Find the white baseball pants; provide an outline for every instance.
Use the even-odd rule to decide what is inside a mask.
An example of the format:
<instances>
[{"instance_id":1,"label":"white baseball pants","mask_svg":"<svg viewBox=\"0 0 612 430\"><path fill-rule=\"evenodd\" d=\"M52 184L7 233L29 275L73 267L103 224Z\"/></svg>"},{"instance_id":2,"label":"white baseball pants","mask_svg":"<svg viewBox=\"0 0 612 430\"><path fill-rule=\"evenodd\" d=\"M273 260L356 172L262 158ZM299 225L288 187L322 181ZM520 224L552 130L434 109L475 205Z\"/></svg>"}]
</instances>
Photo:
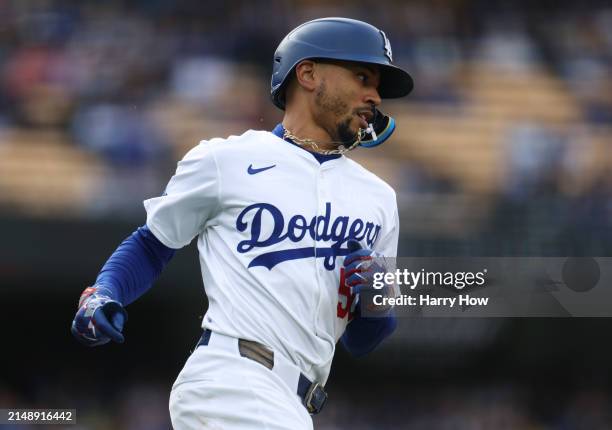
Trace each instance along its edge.
<instances>
[{"instance_id":1,"label":"white baseball pants","mask_svg":"<svg viewBox=\"0 0 612 430\"><path fill-rule=\"evenodd\" d=\"M218 430L313 430L312 419L296 393L296 387L290 387L283 378L261 364L240 355L238 351L238 339L213 332L208 345L199 346L189 358L173 385L170 397L170 413L172 424L175 430L213 429ZM275 367L278 361L284 357L275 357Z\"/></svg>"}]
</instances>

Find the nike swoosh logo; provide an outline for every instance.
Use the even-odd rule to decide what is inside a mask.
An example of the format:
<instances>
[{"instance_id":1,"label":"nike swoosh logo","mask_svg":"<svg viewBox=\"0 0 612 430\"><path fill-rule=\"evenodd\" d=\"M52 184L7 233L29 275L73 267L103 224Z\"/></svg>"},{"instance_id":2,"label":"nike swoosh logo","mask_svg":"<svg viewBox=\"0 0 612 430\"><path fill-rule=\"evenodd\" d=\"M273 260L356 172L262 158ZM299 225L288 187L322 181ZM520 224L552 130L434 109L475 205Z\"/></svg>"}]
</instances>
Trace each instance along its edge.
<instances>
[{"instance_id":1,"label":"nike swoosh logo","mask_svg":"<svg viewBox=\"0 0 612 430\"><path fill-rule=\"evenodd\" d=\"M261 168L253 168L252 164L248 166L247 172L251 175L253 175L270 169L276 167L276 165L273 165Z\"/></svg>"}]
</instances>

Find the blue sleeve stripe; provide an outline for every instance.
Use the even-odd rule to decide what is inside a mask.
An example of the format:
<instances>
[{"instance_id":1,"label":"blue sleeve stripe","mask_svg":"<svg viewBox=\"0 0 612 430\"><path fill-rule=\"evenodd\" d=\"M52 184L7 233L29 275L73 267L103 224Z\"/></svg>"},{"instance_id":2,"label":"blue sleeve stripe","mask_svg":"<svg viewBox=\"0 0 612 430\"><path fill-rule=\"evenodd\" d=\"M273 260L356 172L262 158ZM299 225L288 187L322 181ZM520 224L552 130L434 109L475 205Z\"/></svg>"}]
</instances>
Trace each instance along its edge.
<instances>
[{"instance_id":1,"label":"blue sleeve stripe","mask_svg":"<svg viewBox=\"0 0 612 430\"><path fill-rule=\"evenodd\" d=\"M174 249L169 248L162 244L145 225L139 228L131 235L121 243L102 268L96 280L96 285L103 286L106 293L112 298L125 305L134 301L148 290L175 253Z\"/></svg>"},{"instance_id":2,"label":"blue sleeve stripe","mask_svg":"<svg viewBox=\"0 0 612 430\"><path fill-rule=\"evenodd\" d=\"M362 356L372 351L387 337L394 332L397 326L397 318L392 314L379 318L362 318L359 313L354 320L348 325L345 332L341 338L341 341L345 348L355 357Z\"/></svg>"}]
</instances>

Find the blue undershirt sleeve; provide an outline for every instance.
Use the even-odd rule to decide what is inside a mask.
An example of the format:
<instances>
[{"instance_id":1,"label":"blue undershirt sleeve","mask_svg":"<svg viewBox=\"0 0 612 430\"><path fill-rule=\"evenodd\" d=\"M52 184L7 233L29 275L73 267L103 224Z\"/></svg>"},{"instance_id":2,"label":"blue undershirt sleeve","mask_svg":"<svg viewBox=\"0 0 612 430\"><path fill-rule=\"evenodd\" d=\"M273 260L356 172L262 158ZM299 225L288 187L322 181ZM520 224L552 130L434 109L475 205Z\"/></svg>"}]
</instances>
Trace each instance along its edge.
<instances>
[{"instance_id":1,"label":"blue undershirt sleeve","mask_svg":"<svg viewBox=\"0 0 612 430\"><path fill-rule=\"evenodd\" d=\"M161 243L146 226L140 227L131 235L123 241L107 261L100 272L96 280L96 286L112 298L126 306L148 291L163 269L173 256L176 251Z\"/></svg>"},{"instance_id":2,"label":"blue undershirt sleeve","mask_svg":"<svg viewBox=\"0 0 612 430\"><path fill-rule=\"evenodd\" d=\"M392 311L388 316L377 318L367 318L361 317L360 306L357 306L357 312L354 318L348 325L345 332L341 338L342 343L352 356L357 357L365 355L372 351L387 337L394 332L397 326L397 319Z\"/></svg>"}]
</instances>

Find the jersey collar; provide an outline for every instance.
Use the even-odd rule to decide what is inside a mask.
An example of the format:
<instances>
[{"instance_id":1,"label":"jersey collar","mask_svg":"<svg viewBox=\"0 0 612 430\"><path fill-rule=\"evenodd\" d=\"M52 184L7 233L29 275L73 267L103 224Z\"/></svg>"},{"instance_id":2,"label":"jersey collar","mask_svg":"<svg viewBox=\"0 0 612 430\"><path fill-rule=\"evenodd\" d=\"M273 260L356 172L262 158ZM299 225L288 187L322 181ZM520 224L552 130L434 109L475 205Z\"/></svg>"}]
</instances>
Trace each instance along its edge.
<instances>
[{"instance_id":1,"label":"jersey collar","mask_svg":"<svg viewBox=\"0 0 612 430\"><path fill-rule=\"evenodd\" d=\"M341 157L341 154L320 154L309 151L299 145L295 144L291 139L287 139L283 138L285 130L281 122L271 132L280 138L305 151L310 154L321 164L327 161L333 160Z\"/></svg>"}]
</instances>

